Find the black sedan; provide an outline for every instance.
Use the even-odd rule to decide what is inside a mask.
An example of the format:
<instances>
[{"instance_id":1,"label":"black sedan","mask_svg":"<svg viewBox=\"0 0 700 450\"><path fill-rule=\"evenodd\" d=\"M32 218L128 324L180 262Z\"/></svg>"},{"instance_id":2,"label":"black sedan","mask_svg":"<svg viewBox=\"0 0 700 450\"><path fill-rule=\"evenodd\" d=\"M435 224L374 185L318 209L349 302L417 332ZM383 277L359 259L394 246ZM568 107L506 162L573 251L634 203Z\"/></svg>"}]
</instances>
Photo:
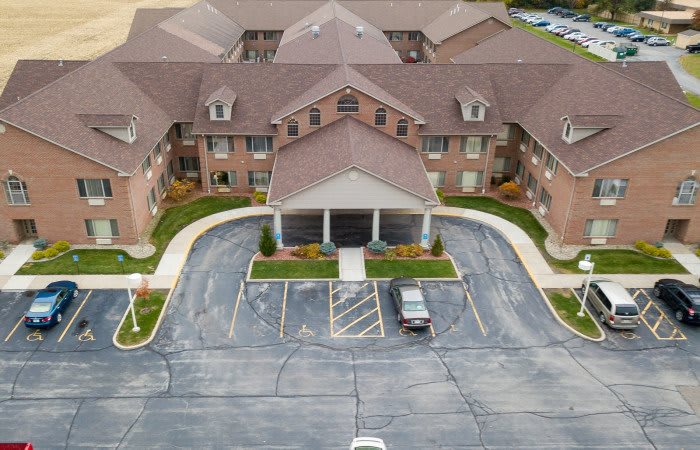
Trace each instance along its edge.
<instances>
[{"instance_id":1,"label":"black sedan","mask_svg":"<svg viewBox=\"0 0 700 450\"><path fill-rule=\"evenodd\" d=\"M400 324L405 328L420 328L429 327L432 323L425 301L422 290L417 281L411 278L397 278L390 281L390 293L397 311L397 317Z\"/></svg>"},{"instance_id":2,"label":"black sedan","mask_svg":"<svg viewBox=\"0 0 700 450\"><path fill-rule=\"evenodd\" d=\"M655 283L653 292L656 297L661 299L674 311L674 315L677 320L692 323L700 323L700 288L682 282L674 279L661 279Z\"/></svg>"}]
</instances>

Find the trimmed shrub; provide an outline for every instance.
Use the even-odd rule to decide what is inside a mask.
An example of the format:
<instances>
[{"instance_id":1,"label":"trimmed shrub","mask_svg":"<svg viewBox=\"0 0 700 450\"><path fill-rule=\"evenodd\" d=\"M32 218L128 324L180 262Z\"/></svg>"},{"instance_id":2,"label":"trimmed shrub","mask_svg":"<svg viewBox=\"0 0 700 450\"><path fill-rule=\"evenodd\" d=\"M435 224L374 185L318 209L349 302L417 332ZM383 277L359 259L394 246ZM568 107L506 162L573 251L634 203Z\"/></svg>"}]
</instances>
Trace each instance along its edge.
<instances>
[{"instance_id":1,"label":"trimmed shrub","mask_svg":"<svg viewBox=\"0 0 700 450\"><path fill-rule=\"evenodd\" d=\"M322 259L323 255L321 252L319 243L312 243L309 244L298 246L291 252L292 255L302 259Z\"/></svg>"},{"instance_id":2,"label":"trimmed shrub","mask_svg":"<svg viewBox=\"0 0 700 450\"><path fill-rule=\"evenodd\" d=\"M277 249L277 245L276 241L273 236L269 224L264 224L261 228L261 235L259 241L259 250L264 256L268 257L273 255Z\"/></svg>"},{"instance_id":3,"label":"trimmed shrub","mask_svg":"<svg viewBox=\"0 0 700 450\"><path fill-rule=\"evenodd\" d=\"M699 257L700 257L700 248L697 248L695 251L695 255ZM1 256L0 258L2 258Z\"/></svg>"},{"instance_id":4,"label":"trimmed shrub","mask_svg":"<svg viewBox=\"0 0 700 450\"><path fill-rule=\"evenodd\" d=\"M635 242L635 248L643 253L655 257L668 259L673 257L668 249L664 248L660 248L640 240Z\"/></svg>"},{"instance_id":5,"label":"trimmed shrub","mask_svg":"<svg viewBox=\"0 0 700 450\"><path fill-rule=\"evenodd\" d=\"M418 244L400 244L395 247L396 254L400 257L404 257L415 258L422 255L424 253L424 249Z\"/></svg>"},{"instance_id":6,"label":"trimmed shrub","mask_svg":"<svg viewBox=\"0 0 700 450\"><path fill-rule=\"evenodd\" d=\"M34 260L38 260L43 259L45 258L45 254L44 251L40 250L36 250L38 251L33 252L31 258Z\"/></svg>"},{"instance_id":7,"label":"trimmed shrub","mask_svg":"<svg viewBox=\"0 0 700 450\"><path fill-rule=\"evenodd\" d=\"M66 241L62 240L56 242L51 246L60 253L62 253L69 250L70 248L70 244Z\"/></svg>"},{"instance_id":8,"label":"trimmed shrub","mask_svg":"<svg viewBox=\"0 0 700 450\"><path fill-rule=\"evenodd\" d=\"M34 240L33 246L38 250L42 250L46 249L48 245L48 241L44 238L40 238L35 241Z\"/></svg>"},{"instance_id":9,"label":"trimmed shrub","mask_svg":"<svg viewBox=\"0 0 700 450\"><path fill-rule=\"evenodd\" d=\"M442 235L438 234L435 239L432 245L431 250L431 254L436 257L437 257L441 256L444 252L444 245L442 241L441 236Z\"/></svg>"},{"instance_id":10,"label":"trimmed shrub","mask_svg":"<svg viewBox=\"0 0 700 450\"><path fill-rule=\"evenodd\" d=\"M5 255L3 251L0 251L0 259L4 259L5 257Z\"/></svg>"},{"instance_id":11,"label":"trimmed shrub","mask_svg":"<svg viewBox=\"0 0 700 450\"><path fill-rule=\"evenodd\" d=\"M50 247L43 251L45 258L52 258L58 255L59 253L59 251L52 247Z\"/></svg>"},{"instance_id":12,"label":"trimmed shrub","mask_svg":"<svg viewBox=\"0 0 700 450\"><path fill-rule=\"evenodd\" d=\"M187 179L178 179L169 186L167 190L167 197L172 200L176 201L180 201L187 197L192 191L195 186L195 182Z\"/></svg>"},{"instance_id":13,"label":"trimmed shrub","mask_svg":"<svg viewBox=\"0 0 700 450\"><path fill-rule=\"evenodd\" d=\"M444 204L444 192L440 189L439 188L435 190L437 196L440 203L440 204Z\"/></svg>"},{"instance_id":14,"label":"trimmed shrub","mask_svg":"<svg viewBox=\"0 0 700 450\"><path fill-rule=\"evenodd\" d=\"M385 241L379 240L375 240L368 243L367 247L369 251L380 254L385 252L387 249L387 244Z\"/></svg>"},{"instance_id":15,"label":"trimmed shrub","mask_svg":"<svg viewBox=\"0 0 700 450\"><path fill-rule=\"evenodd\" d=\"M390 261L392 261L396 259L397 255L395 249L387 248L384 254L384 259Z\"/></svg>"},{"instance_id":16,"label":"trimmed shrub","mask_svg":"<svg viewBox=\"0 0 700 450\"><path fill-rule=\"evenodd\" d=\"M266 204L267 196L267 194L263 192L255 192L253 195L255 201L261 204Z\"/></svg>"},{"instance_id":17,"label":"trimmed shrub","mask_svg":"<svg viewBox=\"0 0 700 450\"><path fill-rule=\"evenodd\" d=\"M520 197L521 193L520 187L516 183L509 181L500 185L498 188L500 195L508 199L516 199Z\"/></svg>"},{"instance_id":18,"label":"trimmed shrub","mask_svg":"<svg viewBox=\"0 0 700 450\"><path fill-rule=\"evenodd\" d=\"M332 242L325 242L321 244L320 245L320 252L327 256L332 254L336 251L336 247L334 243Z\"/></svg>"}]
</instances>

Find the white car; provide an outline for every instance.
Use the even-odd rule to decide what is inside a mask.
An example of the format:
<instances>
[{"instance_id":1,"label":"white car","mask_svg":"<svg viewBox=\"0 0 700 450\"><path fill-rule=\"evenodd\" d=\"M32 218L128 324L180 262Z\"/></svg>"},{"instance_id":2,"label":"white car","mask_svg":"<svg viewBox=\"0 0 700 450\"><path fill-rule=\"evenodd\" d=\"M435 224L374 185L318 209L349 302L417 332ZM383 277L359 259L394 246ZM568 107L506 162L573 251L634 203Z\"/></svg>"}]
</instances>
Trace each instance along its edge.
<instances>
[{"instance_id":1,"label":"white car","mask_svg":"<svg viewBox=\"0 0 700 450\"><path fill-rule=\"evenodd\" d=\"M606 30L605 31L609 33L612 33L617 30L620 29L625 28L621 26L613 26L611 27L610 27Z\"/></svg>"},{"instance_id":2,"label":"white car","mask_svg":"<svg viewBox=\"0 0 700 450\"><path fill-rule=\"evenodd\" d=\"M525 20L525 22L531 24L541 20L543 20L543 18L539 16L535 16L530 18L529 18Z\"/></svg>"},{"instance_id":3,"label":"white car","mask_svg":"<svg viewBox=\"0 0 700 450\"><path fill-rule=\"evenodd\" d=\"M566 25L560 24L552 24L546 27L545 28L546 31L550 32L556 29L558 29L566 27Z\"/></svg>"},{"instance_id":4,"label":"white car","mask_svg":"<svg viewBox=\"0 0 700 450\"><path fill-rule=\"evenodd\" d=\"M670 45L670 41L662 37L655 37L648 39L646 43L650 46L666 46Z\"/></svg>"},{"instance_id":5,"label":"white car","mask_svg":"<svg viewBox=\"0 0 700 450\"><path fill-rule=\"evenodd\" d=\"M567 40L574 41L578 41L579 39L583 39L588 37L589 36L584 33L580 34L573 34L567 38Z\"/></svg>"},{"instance_id":6,"label":"white car","mask_svg":"<svg viewBox=\"0 0 700 450\"><path fill-rule=\"evenodd\" d=\"M358 437L352 440L350 447L350 450L388 450L382 439L369 437Z\"/></svg>"},{"instance_id":7,"label":"white car","mask_svg":"<svg viewBox=\"0 0 700 450\"><path fill-rule=\"evenodd\" d=\"M563 36L565 40L572 40L573 38L581 36L585 34L586 33L578 32L573 32L575 33L570 33Z\"/></svg>"}]
</instances>

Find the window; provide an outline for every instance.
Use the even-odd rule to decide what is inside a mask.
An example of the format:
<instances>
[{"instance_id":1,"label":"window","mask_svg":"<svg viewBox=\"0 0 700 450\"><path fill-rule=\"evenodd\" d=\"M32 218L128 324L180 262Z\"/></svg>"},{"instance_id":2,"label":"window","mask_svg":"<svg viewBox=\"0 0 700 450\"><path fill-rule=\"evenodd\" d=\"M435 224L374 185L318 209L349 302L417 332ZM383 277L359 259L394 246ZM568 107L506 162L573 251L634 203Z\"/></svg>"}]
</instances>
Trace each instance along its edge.
<instances>
[{"instance_id":1,"label":"window","mask_svg":"<svg viewBox=\"0 0 700 450\"><path fill-rule=\"evenodd\" d=\"M78 179L77 182L78 190L80 198L111 198L112 194L110 180L108 179Z\"/></svg>"},{"instance_id":2,"label":"window","mask_svg":"<svg viewBox=\"0 0 700 450\"><path fill-rule=\"evenodd\" d=\"M352 113L359 112L359 104L355 96L349 95L344 95L338 100L337 105L337 112L342 113Z\"/></svg>"},{"instance_id":3,"label":"window","mask_svg":"<svg viewBox=\"0 0 700 450\"><path fill-rule=\"evenodd\" d=\"M145 175L151 168L151 161L150 154L148 154L142 163L142 170Z\"/></svg>"},{"instance_id":4,"label":"window","mask_svg":"<svg viewBox=\"0 0 700 450\"><path fill-rule=\"evenodd\" d=\"M528 146L531 138L530 134L524 130L522 130L521 137L521 142L526 146Z\"/></svg>"},{"instance_id":5,"label":"window","mask_svg":"<svg viewBox=\"0 0 700 450\"><path fill-rule=\"evenodd\" d=\"M558 161L552 154L548 152L547 154L546 161L546 166L549 171L553 174L556 174L558 169Z\"/></svg>"},{"instance_id":6,"label":"window","mask_svg":"<svg viewBox=\"0 0 700 450\"><path fill-rule=\"evenodd\" d=\"M148 193L147 196L148 208L151 212L156 205L156 199L155 188L151 188Z\"/></svg>"},{"instance_id":7,"label":"window","mask_svg":"<svg viewBox=\"0 0 700 450\"><path fill-rule=\"evenodd\" d=\"M179 165L180 171L184 171L191 172L199 171L199 161L197 157L179 157Z\"/></svg>"},{"instance_id":8,"label":"window","mask_svg":"<svg viewBox=\"0 0 700 450\"><path fill-rule=\"evenodd\" d=\"M387 33L387 37L389 41L401 41L403 38L403 32L392 31Z\"/></svg>"},{"instance_id":9,"label":"window","mask_svg":"<svg viewBox=\"0 0 700 450\"><path fill-rule=\"evenodd\" d=\"M571 134L572 128L570 122L567 121L565 125L564 136L566 140L571 140Z\"/></svg>"},{"instance_id":10,"label":"window","mask_svg":"<svg viewBox=\"0 0 700 450\"><path fill-rule=\"evenodd\" d=\"M165 173L161 173L161 174L157 180L157 185L159 194L161 194L165 191L166 187L166 182Z\"/></svg>"},{"instance_id":11,"label":"window","mask_svg":"<svg viewBox=\"0 0 700 450\"><path fill-rule=\"evenodd\" d=\"M417 61L421 58L420 57L419 51L413 50L408 50L407 52L407 56L410 58L412 58Z\"/></svg>"},{"instance_id":12,"label":"window","mask_svg":"<svg viewBox=\"0 0 700 450\"><path fill-rule=\"evenodd\" d=\"M551 202L552 198L550 194L543 188L540 193L540 204L544 206L547 210L550 210Z\"/></svg>"},{"instance_id":13,"label":"window","mask_svg":"<svg viewBox=\"0 0 700 450\"><path fill-rule=\"evenodd\" d=\"M482 136L464 136L461 138L460 149L460 153L486 153L488 146L488 139Z\"/></svg>"},{"instance_id":14,"label":"window","mask_svg":"<svg viewBox=\"0 0 700 450\"><path fill-rule=\"evenodd\" d=\"M166 132L163 137L163 145L167 148L168 145L170 145L170 139L169 132Z\"/></svg>"},{"instance_id":15,"label":"window","mask_svg":"<svg viewBox=\"0 0 700 450\"><path fill-rule=\"evenodd\" d=\"M131 140L135 139L135 125L133 122L129 125L128 129L129 133L129 137Z\"/></svg>"},{"instance_id":16,"label":"window","mask_svg":"<svg viewBox=\"0 0 700 450\"><path fill-rule=\"evenodd\" d=\"M473 187L482 186L483 182L483 171L463 171L463 172L457 172L456 185L460 187Z\"/></svg>"},{"instance_id":17,"label":"window","mask_svg":"<svg viewBox=\"0 0 700 450\"><path fill-rule=\"evenodd\" d=\"M231 187L237 185L237 177L235 171L216 171L210 173L210 184L213 186L222 186Z\"/></svg>"},{"instance_id":18,"label":"window","mask_svg":"<svg viewBox=\"0 0 700 450\"><path fill-rule=\"evenodd\" d=\"M243 40L257 40L257 32L255 31L246 31L244 34Z\"/></svg>"},{"instance_id":19,"label":"window","mask_svg":"<svg viewBox=\"0 0 700 450\"><path fill-rule=\"evenodd\" d=\"M215 107L215 118L218 119L224 119L224 106L221 104L216 104Z\"/></svg>"},{"instance_id":20,"label":"window","mask_svg":"<svg viewBox=\"0 0 700 450\"><path fill-rule=\"evenodd\" d=\"M522 180L522 178L524 174L524 167L523 163L519 160L518 159L516 166L516 175L518 175Z\"/></svg>"},{"instance_id":21,"label":"window","mask_svg":"<svg viewBox=\"0 0 700 450\"><path fill-rule=\"evenodd\" d=\"M287 136L290 137L298 137L299 135L299 127L298 122L294 119L290 119L287 124Z\"/></svg>"},{"instance_id":22,"label":"window","mask_svg":"<svg viewBox=\"0 0 700 450\"><path fill-rule=\"evenodd\" d=\"M676 199L677 197L677 204L686 205L693 205L695 204L698 188L698 184L693 177L688 179L680 183L677 188Z\"/></svg>"},{"instance_id":23,"label":"window","mask_svg":"<svg viewBox=\"0 0 700 450\"><path fill-rule=\"evenodd\" d=\"M263 34L264 40L269 41L273 41L278 40L278 33L275 31L264 31Z\"/></svg>"},{"instance_id":24,"label":"window","mask_svg":"<svg viewBox=\"0 0 700 450\"><path fill-rule=\"evenodd\" d=\"M480 110L480 106L478 105L472 105L471 108L470 117L473 119L477 119L479 118Z\"/></svg>"},{"instance_id":25,"label":"window","mask_svg":"<svg viewBox=\"0 0 700 450\"><path fill-rule=\"evenodd\" d=\"M387 123L387 113L385 109L383 108L378 108L375 112L375 126L385 126Z\"/></svg>"},{"instance_id":26,"label":"window","mask_svg":"<svg viewBox=\"0 0 700 450\"><path fill-rule=\"evenodd\" d=\"M86 219L85 222L88 237L119 237L119 231L117 221L116 219Z\"/></svg>"},{"instance_id":27,"label":"window","mask_svg":"<svg viewBox=\"0 0 700 450\"><path fill-rule=\"evenodd\" d=\"M661 22L661 28L668 28L668 23L664 22Z\"/></svg>"},{"instance_id":28,"label":"window","mask_svg":"<svg viewBox=\"0 0 700 450\"><path fill-rule=\"evenodd\" d=\"M166 170L168 178L168 179L171 183L174 179L174 173L173 160L170 160L168 163Z\"/></svg>"},{"instance_id":29,"label":"window","mask_svg":"<svg viewBox=\"0 0 700 450\"><path fill-rule=\"evenodd\" d=\"M273 138L270 136L246 136L246 151L250 153L271 153L273 150Z\"/></svg>"},{"instance_id":30,"label":"window","mask_svg":"<svg viewBox=\"0 0 700 450\"><path fill-rule=\"evenodd\" d=\"M321 124L321 114L319 109L317 108L312 108L309 113L309 125L312 126L320 126Z\"/></svg>"},{"instance_id":31,"label":"window","mask_svg":"<svg viewBox=\"0 0 700 450\"><path fill-rule=\"evenodd\" d=\"M419 41L421 38L421 32L417 31L412 31L408 33L408 40L411 41Z\"/></svg>"},{"instance_id":32,"label":"window","mask_svg":"<svg viewBox=\"0 0 700 450\"><path fill-rule=\"evenodd\" d=\"M256 61L258 57L258 51L256 50L246 50L245 53L245 59L249 61Z\"/></svg>"},{"instance_id":33,"label":"window","mask_svg":"<svg viewBox=\"0 0 700 450\"><path fill-rule=\"evenodd\" d=\"M400 119L397 123L396 137L407 137L408 135L408 121L405 119Z\"/></svg>"},{"instance_id":34,"label":"window","mask_svg":"<svg viewBox=\"0 0 700 450\"><path fill-rule=\"evenodd\" d=\"M158 142L153 149L153 158L157 160L161 155L161 147L160 142Z\"/></svg>"},{"instance_id":35,"label":"window","mask_svg":"<svg viewBox=\"0 0 700 450\"><path fill-rule=\"evenodd\" d=\"M265 50L265 60L268 61L273 61L276 55L276 51L274 50Z\"/></svg>"},{"instance_id":36,"label":"window","mask_svg":"<svg viewBox=\"0 0 700 450\"><path fill-rule=\"evenodd\" d=\"M511 157L495 157L493 165L493 172L497 173L508 172L510 171Z\"/></svg>"},{"instance_id":37,"label":"window","mask_svg":"<svg viewBox=\"0 0 700 450\"><path fill-rule=\"evenodd\" d=\"M611 237L615 236L618 220L616 219L590 219L585 222L584 237Z\"/></svg>"},{"instance_id":38,"label":"window","mask_svg":"<svg viewBox=\"0 0 700 450\"><path fill-rule=\"evenodd\" d=\"M531 173L528 173L527 188L530 192L534 194L536 192L537 186L537 180L533 177Z\"/></svg>"},{"instance_id":39,"label":"window","mask_svg":"<svg viewBox=\"0 0 700 450\"><path fill-rule=\"evenodd\" d=\"M515 138L515 127L511 124L505 124L504 127L503 131L499 132L497 136L497 140L502 141L507 140L511 140Z\"/></svg>"},{"instance_id":40,"label":"window","mask_svg":"<svg viewBox=\"0 0 700 450\"><path fill-rule=\"evenodd\" d=\"M18 178L14 176L10 176L5 183L5 188L7 200L10 205L26 205L30 204L27 189L26 183L22 181Z\"/></svg>"},{"instance_id":41,"label":"window","mask_svg":"<svg viewBox=\"0 0 700 450\"><path fill-rule=\"evenodd\" d=\"M435 188L444 186L446 172L442 171L437 171L433 172L427 172L430 180L432 184Z\"/></svg>"},{"instance_id":42,"label":"window","mask_svg":"<svg viewBox=\"0 0 700 450\"><path fill-rule=\"evenodd\" d=\"M543 156L544 148L540 142L535 140L535 144L533 148L533 153L537 158L541 160Z\"/></svg>"},{"instance_id":43,"label":"window","mask_svg":"<svg viewBox=\"0 0 700 450\"><path fill-rule=\"evenodd\" d=\"M176 138L180 140L194 140L192 133L192 123L175 123Z\"/></svg>"},{"instance_id":44,"label":"window","mask_svg":"<svg viewBox=\"0 0 700 450\"><path fill-rule=\"evenodd\" d=\"M206 139L207 147L207 151L211 153L226 153L233 152L234 150L230 137L224 136L207 136Z\"/></svg>"},{"instance_id":45,"label":"window","mask_svg":"<svg viewBox=\"0 0 700 450\"><path fill-rule=\"evenodd\" d=\"M269 186L269 183L272 172L268 171L248 171L248 185L252 187L265 187Z\"/></svg>"},{"instance_id":46,"label":"window","mask_svg":"<svg viewBox=\"0 0 700 450\"><path fill-rule=\"evenodd\" d=\"M621 198L625 197L628 181L627 179L596 179L595 182L592 196L596 198Z\"/></svg>"},{"instance_id":47,"label":"window","mask_svg":"<svg viewBox=\"0 0 700 450\"><path fill-rule=\"evenodd\" d=\"M449 141L448 137L442 136L433 136L429 137L422 137L422 152L427 153L448 153L448 145Z\"/></svg>"}]
</instances>

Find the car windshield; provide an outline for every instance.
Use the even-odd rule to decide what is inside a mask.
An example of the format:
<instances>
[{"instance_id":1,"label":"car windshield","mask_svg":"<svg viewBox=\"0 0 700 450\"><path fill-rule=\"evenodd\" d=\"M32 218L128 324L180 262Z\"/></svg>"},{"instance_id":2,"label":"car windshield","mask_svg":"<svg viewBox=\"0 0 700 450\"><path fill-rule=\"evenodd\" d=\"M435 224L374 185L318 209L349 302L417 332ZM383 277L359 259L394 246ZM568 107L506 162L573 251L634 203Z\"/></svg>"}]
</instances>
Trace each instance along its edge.
<instances>
[{"instance_id":1,"label":"car windshield","mask_svg":"<svg viewBox=\"0 0 700 450\"><path fill-rule=\"evenodd\" d=\"M618 305L616 308L616 315L621 316L633 316L638 315L638 309L636 305Z\"/></svg>"},{"instance_id":2,"label":"car windshield","mask_svg":"<svg viewBox=\"0 0 700 450\"><path fill-rule=\"evenodd\" d=\"M420 301L404 301L403 304L403 310L406 311L425 311L426 309L424 302Z\"/></svg>"},{"instance_id":3,"label":"car windshield","mask_svg":"<svg viewBox=\"0 0 700 450\"><path fill-rule=\"evenodd\" d=\"M33 313L45 313L50 311L51 309L52 303L46 302L36 302L31 305L31 306L29 311Z\"/></svg>"}]
</instances>

